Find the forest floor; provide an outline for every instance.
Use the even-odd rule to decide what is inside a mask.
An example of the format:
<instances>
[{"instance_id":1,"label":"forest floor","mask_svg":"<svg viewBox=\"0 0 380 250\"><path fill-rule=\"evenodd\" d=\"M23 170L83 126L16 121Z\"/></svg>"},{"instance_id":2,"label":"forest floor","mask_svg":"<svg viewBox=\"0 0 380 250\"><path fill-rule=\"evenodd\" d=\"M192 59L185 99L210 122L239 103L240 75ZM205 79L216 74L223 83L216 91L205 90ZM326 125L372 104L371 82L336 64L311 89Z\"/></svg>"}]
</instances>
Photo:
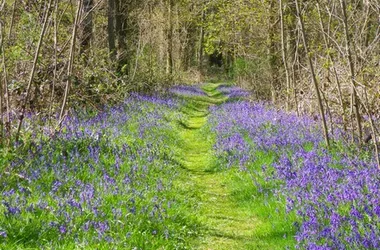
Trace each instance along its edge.
<instances>
[{"instance_id":1,"label":"forest floor","mask_svg":"<svg viewBox=\"0 0 380 250\"><path fill-rule=\"evenodd\" d=\"M0 225L0 249L176 249L225 250L340 249L380 249L379 224L379 174L375 160L368 152L345 142L343 137L335 142L330 150L324 146L320 128L311 117L300 117L251 100L242 89L229 84L210 83L194 86L174 86L168 95L147 95L133 94L122 103L97 113L85 112L67 117L60 132L52 139L44 118L36 115L26 119L22 140L16 151L0 149Z\"/></svg>"},{"instance_id":2,"label":"forest floor","mask_svg":"<svg viewBox=\"0 0 380 250\"><path fill-rule=\"evenodd\" d=\"M22 140L16 151L0 149L0 212L0 249L191 249L210 250L231 249L235 250L330 249L380 249L379 224L379 174L374 158L366 151L345 143L343 136L329 151L324 146L320 128L310 117L299 117L254 101L241 89L229 84L210 83L194 86L174 86L168 95L147 95L133 94L122 103L95 114L86 112L67 117L60 132L52 139L45 119L36 115L26 119Z\"/></svg>"},{"instance_id":3,"label":"forest floor","mask_svg":"<svg viewBox=\"0 0 380 250\"><path fill-rule=\"evenodd\" d=\"M262 167L271 165L274 161L273 153L252 149L248 154L256 159L244 170L236 163L230 164L227 158L241 152L218 151L219 131L216 126L223 123L225 119L215 116L215 110L235 101L222 92L220 84L210 83L192 87L180 86L174 97L163 98L135 95L122 104L88 118L80 119L74 116L67 121L61 134L53 141L37 133L20 149L19 156L12 159L15 175L10 178L0 178L1 203L0 212L6 216L0 216L0 249L79 249L109 249L110 241L113 249L198 249L202 250L235 249L284 249L295 245L293 219L285 214L284 203L272 194L276 185L263 178ZM40 121L31 119L30 123L38 130ZM0 163L8 161L6 156L0 157ZM27 177L20 180L18 172ZM247 136L246 142L252 144Z\"/></svg>"}]
</instances>

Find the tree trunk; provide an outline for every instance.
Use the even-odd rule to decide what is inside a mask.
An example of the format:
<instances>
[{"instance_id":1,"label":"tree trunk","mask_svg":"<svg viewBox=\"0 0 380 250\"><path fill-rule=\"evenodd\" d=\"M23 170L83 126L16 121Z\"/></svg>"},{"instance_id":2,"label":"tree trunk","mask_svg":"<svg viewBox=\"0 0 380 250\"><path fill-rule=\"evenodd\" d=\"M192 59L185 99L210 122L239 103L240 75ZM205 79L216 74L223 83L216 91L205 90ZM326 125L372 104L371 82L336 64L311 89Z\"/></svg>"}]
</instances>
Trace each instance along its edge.
<instances>
[{"instance_id":1,"label":"tree trunk","mask_svg":"<svg viewBox=\"0 0 380 250\"><path fill-rule=\"evenodd\" d=\"M58 25L59 27L58 20L58 7L59 3L57 2L55 3L54 12L54 60L54 64L53 77L51 89L51 96L49 106L49 120L50 126L52 123L52 119L53 105L55 93L55 88L57 80L58 62Z\"/></svg>"},{"instance_id":2,"label":"tree trunk","mask_svg":"<svg viewBox=\"0 0 380 250\"><path fill-rule=\"evenodd\" d=\"M172 16L173 4L173 0L168 0L168 20L167 39L167 75L168 73L171 77L173 73L173 29Z\"/></svg>"},{"instance_id":3,"label":"tree trunk","mask_svg":"<svg viewBox=\"0 0 380 250\"><path fill-rule=\"evenodd\" d=\"M198 66L199 72L202 73L202 69L203 69L202 65L203 63L203 53L204 47L203 49L204 37L204 27L203 27L205 19L205 12L202 5L202 19L200 27L200 34L199 45Z\"/></svg>"},{"instance_id":4,"label":"tree trunk","mask_svg":"<svg viewBox=\"0 0 380 250\"><path fill-rule=\"evenodd\" d=\"M3 103L3 81L0 81L0 116L0 148L2 148L4 140L4 120ZM1 48L3 43L2 29L2 25L0 22L0 34L1 32L0 42ZM3 51L0 52L3 53ZM5 63L4 61L3 63Z\"/></svg>"},{"instance_id":5,"label":"tree trunk","mask_svg":"<svg viewBox=\"0 0 380 250\"><path fill-rule=\"evenodd\" d=\"M12 39L12 35L13 31L14 23L16 8L17 0L14 0L13 6L12 7L12 11L11 20L9 28L8 40L11 41Z\"/></svg>"},{"instance_id":6,"label":"tree trunk","mask_svg":"<svg viewBox=\"0 0 380 250\"><path fill-rule=\"evenodd\" d=\"M366 111L369 118L371 130L372 132L372 138L374 143L375 155L376 160L378 169L380 170L380 153L379 148L377 135L376 130L376 128L374 124L373 115L369 105L368 96L366 89L364 90L365 94L365 103L364 107Z\"/></svg>"},{"instance_id":7,"label":"tree trunk","mask_svg":"<svg viewBox=\"0 0 380 250\"><path fill-rule=\"evenodd\" d=\"M128 11L128 7L127 2L126 4L124 0L115 0L115 27L117 42L117 70L118 72L125 71L121 73L123 73L128 74L127 69L129 68L124 66L128 63L127 55L127 51L126 50L127 48L125 40L127 35L126 32L127 21Z\"/></svg>"},{"instance_id":8,"label":"tree trunk","mask_svg":"<svg viewBox=\"0 0 380 250\"><path fill-rule=\"evenodd\" d=\"M299 76L296 65L299 57L298 52L298 48L299 38L296 19L297 14L294 4L289 4L288 9L289 9L289 13L284 21L290 19L287 23L287 27L289 34L287 40L287 45L288 49L289 60L292 64L291 65L291 87L292 95L297 115L300 116L297 94L297 83Z\"/></svg>"},{"instance_id":9,"label":"tree trunk","mask_svg":"<svg viewBox=\"0 0 380 250\"><path fill-rule=\"evenodd\" d=\"M289 111L290 109L290 99L291 91L289 71L288 67L287 54L285 42L285 35L284 24L283 7L282 0L279 0L280 13L281 33L281 37L282 55L283 63L285 71L286 79L286 110Z\"/></svg>"},{"instance_id":10,"label":"tree trunk","mask_svg":"<svg viewBox=\"0 0 380 250\"><path fill-rule=\"evenodd\" d=\"M12 134L10 120L10 94L8 88L8 75L6 65L5 53L4 44L4 31L2 26L1 29L1 34L0 34L2 41L1 45L2 59L2 68L3 74L4 90L5 98L6 116L6 120L5 125L8 141L9 142Z\"/></svg>"},{"instance_id":11,"label":"tree trunk","mask_svg":"<svg viewBox=\"0 0 380 250\"><path fill-rule=\"evenodd\" d=\"M115 32L115 0L108 0L108 24L107 28L108 34L108 42L110 57L111 62L115 62L116 58L116 51Z\"/></svg>"},{"instance_id":12,"label":"tree trunk","mask_svg":"<svg viewBox=\"0 0 380 250\"><path fill-rule=\"evenodd\" d=\"M59 119L59 125L60 127L62 123L65 115L65 110L69 93L70 91L72 77L73 65L74 59L75 47L77 32L80 16L80 11L82 7L82 1L78 0L77 12L76 14L72 35L71 45L69 58L67 74L67 79L63 102L61 108Z\"/></svg>"},{"instance_id":13,"label":"tree trunk","mask_svg":"<svg viewBox=\"0 0 380 250\"><path fill-rule=\"evenodd\" d=\"M278 70L277 59L277 53L275 37L276 32L275 27L276 25L275 0L270 0L269 7L269 11L268 36L268 40L269 44L268 48L269 64L271 75L272 102L276 104L279 88Z\"/></svg>"},{"instance_id":14,"label":"tree trunk","mask_svg":"<svg viewBox=\"0 0 380 250\"><path fill-rule=\"evenodd\" d=\"M351 50L350 45L351 47L351 42L349 36L346 6L345 4L345 0L340 0L340 2L343 14L343 20L345 37L346 49L346 57L349 65L350 73L351 88L352 100L352 104L354 109L356 121L356 125L358 130L359 142L361 145L362 141L362 129L360 112L359 101L357 94L355 79L355 71L354 64L352 58Z\"/></svg>"}]
</instances>

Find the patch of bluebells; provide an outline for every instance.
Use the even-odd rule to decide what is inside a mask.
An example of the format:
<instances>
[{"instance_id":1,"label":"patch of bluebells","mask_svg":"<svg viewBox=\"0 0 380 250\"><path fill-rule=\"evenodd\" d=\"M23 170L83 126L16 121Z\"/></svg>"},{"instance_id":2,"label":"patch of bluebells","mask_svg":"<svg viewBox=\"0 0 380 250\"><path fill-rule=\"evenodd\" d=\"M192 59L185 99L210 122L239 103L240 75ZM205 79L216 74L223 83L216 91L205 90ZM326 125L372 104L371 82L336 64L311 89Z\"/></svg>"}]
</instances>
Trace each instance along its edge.
<instances>
[{"instance_id":1,"label":"patch of bluebells","mask_svg":"<svg viewBox=\"0 0 380 250\"><path fill-rule=\"evenodd\" d=\"M199 86L195 85L181 85L177 86L170 88L170 92L177 95L182 96L206 96L206 94Z\"/></svg>"},{"instance_id":2,"label":"patch of bluebells","mask_svg":"<svg viewBox=\"0 0 380 250\"><path fill-rule=\"evenodd\" d=\"M344 145L342 150L327 151L323 144L323 134L317 123L308 117L300 117L270 108L262 103L254 103L247 101L241 101L212 107L209 120L217 137L215 148L216 153L226 162L228 167L237 167L255 173L250 167L255 160L255 151L267 152L276 154L276 159L272 165L273 171L269 168L263 167L267 179L280 184L274 192L281 200L285 199L287 212L296 212L298 220L296 237L298 249L380 249L380 174L373 157L362 157L360 153L352 154ZM345 134L338 130L335 137L336 141Z\"/></svg>"},{"instance_id":3,"label":"patch of bluebells","mask_svg":"<svg viewBox=\"0 0 380 250\"><path fill-rule=\"evenodd\" d=\"M218 87L218 91L229 98L230 99L239 99L244 98L249 96L250 94L248 91L244 90L241 88L234 86L222 85Z\"/></svg>"},{"instance_id":4,"label":"patch of bluebells","mask_svg":"<svg viewBox=\"0 0 380 250\"><path fill-rule=\"evenodd\" d=\"M115 246L130 248L141 245L142 240L147 247L159 248L162 237L166 239L165 246L173 246L189 232L183 228L183 224L179 226L173 221L180 216L171 211L174 202L172 192L172 182L177 174L175 166L171 160L170 144L175 142L175 136L166 132L172 130L171 124L164 118L181 104L178 100L132 94L125 102L117 106L107 108L90 119L84 119L77 116L67 117L63 124L62 130L49 140L42 139L38 131L43 131L49 137L49 130L42 125L40 121L33 121L32 115L25 124L33 124L37 131L32 131L32 139L27 151L21 156L14 159L10 164L10 170L17 172L21 179L8 178L4 173L0 173L1 196L0 201L0 242L14 244L19 241L28 243L28 239L39 244L47 244L54 247L74 242L90 248L111 242ZM35 231L32 235L27 229Z\"/></svg>"}]
</instances>

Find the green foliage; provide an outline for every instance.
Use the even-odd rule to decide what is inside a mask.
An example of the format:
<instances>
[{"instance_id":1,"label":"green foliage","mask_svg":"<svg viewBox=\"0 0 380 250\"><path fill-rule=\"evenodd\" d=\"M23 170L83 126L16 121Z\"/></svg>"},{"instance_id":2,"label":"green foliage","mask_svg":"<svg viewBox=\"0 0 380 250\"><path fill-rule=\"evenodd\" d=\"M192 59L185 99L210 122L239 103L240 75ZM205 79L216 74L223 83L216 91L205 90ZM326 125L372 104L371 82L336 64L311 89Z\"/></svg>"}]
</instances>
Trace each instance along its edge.
<instances>
[{"instance_id":1,"label":"green foliage","mask_svg":"<svg viewBox=\"0 0 380 250\"><path fill-rule=\"evenodd\" d=\"M235 59L233 66L230 72L233 77L236 78L245 78L249 79L250 78L254 78L255 75L259 74L263 67L265 67L266 61L266 60L261 61L263 60L257 59L259 60L253 60L247 59L243 57L238 57L240 58Z\"/></svg>"}]
</instances>

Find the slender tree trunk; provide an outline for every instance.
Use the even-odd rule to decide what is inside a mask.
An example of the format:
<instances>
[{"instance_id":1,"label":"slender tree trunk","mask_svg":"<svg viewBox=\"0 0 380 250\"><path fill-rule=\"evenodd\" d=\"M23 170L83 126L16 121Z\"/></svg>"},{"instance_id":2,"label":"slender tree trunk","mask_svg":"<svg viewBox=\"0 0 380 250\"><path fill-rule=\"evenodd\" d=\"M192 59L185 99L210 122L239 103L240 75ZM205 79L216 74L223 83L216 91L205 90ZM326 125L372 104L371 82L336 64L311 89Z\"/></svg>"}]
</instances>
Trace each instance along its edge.
<instances>
[{"instance_id":1,"label":"slender tree trunk","mask_svg":"<svg viewBox=\"0 0 380 250\"><path fill-rule=\"evenodd\" d=\"M327 33L327 35L330 35L330 21L328 24L327 31L325 29L323 21L319 3L317 3L317 7L319 19L320 24L323 37L324 44L327 51L329 61L332 63L333 73L337 87L342 116L343 120L343 127L346 132L346 120L345 107L343 99L343 95L342 92L339 78L336 69L335 65L335 61L330 51L331 47L327 37L326 34ZM328 67L328 75L330 75L330 67ZM329 20L332 19L330 15Z\"/></svg>"},{"instance_id":2,"label":"slender tree trunk","mask_svg":"<svg viewBox=\"0 0 380 250\"><path fill-rule=\"evenodd\" d=\"M5 80L6 76L1 74L0 74L2 77L2 79L0 79L0 116L1 114L0 123L0 146L2 146L4 142L4 126L5 122L4 117L4 110L3 105L4 101L3 99L4 95L3 90L3 86L7 85ZM0 21L0 52L2 56L2 64L5 65L4 54L5 53L3 43L4 43L3 30L3 25Z\"/></svg>"},{"instance_id":3,"label":"slender tree trunk","mask_svg":"<svg viewBox=\"0 0 380 250\"><path fill-rule=\"evenodd\" d=\"M2 61L3 80L4 86L5 101L6 111L6 115L5 113L6 119L5 125L8 141L9 142L10 141L12 133L10 123L10 96L8 88L8 75L6 67L5 51L4 46L4 29L2 25L0 23L0 34L2 42L1 43Z\"/></svg>"},{"instance_id":4,"label":"slender tree trunk","mask_svg":"<svg viewBox=\"0 0 380 250\"><path fill-rule=\"evenodd\" d=\"M21 129L29 97L34 77L36 69L40 51L45 34L48 24L49 15L51 6L52 4L52 0L49 0L47 7L45 11L45 16L42 29L41 32L37 46L34 58L33 64L28 83L25 96L21 108L22 109L15 138L15 141L18 142Z\"/></svg>"},{"instance_id":5,"label":"slender tree trunk","mask_svg":"<svg viewBox=\"0 0 380 250\"><path fill-rule=\"evenodd\" d=\"M10 23L8 36L8 40L11 41L13 31L14 23L16 8L17 0L14 0L14 2L12 8L11 22Z\"/></svg>"},{"instance_id":6,"label":"slender tree trunk","mask_svg":"<svg viewBox=\"0 0 380 250\"><path fill-rule=\"evenodd\" d=\"M328 100L326 97L325 93L323 91L319 91L321 92L321 95L325 104L326 109L328 117L330 121L330 129L331 135L334 135L334 123L333 118L330 107Z\"/></svg>"},{"instance_id":7,"label":"slender tree trunk","mask_svg":"<svg viewBox=\"0 0 380 250\"><path fill-rule=\"evenodd\" d=\"M276 32L275 28L276 24L275 5L275 0L270 0L269 7L268 39L269 44L268 48L269 64L271 75L272 102L276 104L279 88L279 84L277 62L277 53L275 37Z\"/></svg>"},{"instance_id":8,"label":"slender tree trunk","mask_svg":"<svg viewBox=\"0 0 380 250\"><path fill-rule=\"evenodd\" d=\"M148 83L149 83L153 82L154 76L153 61L153 57L154 49L152 48L153 42L153 38L152 36L154 28L150 24L149 31L150 31L149 38L149 45L150 43L149 50L149 79ZM154 7L150 3L148 7L149 11L149 19L152 20L153 13L153 9Z\"/></svg>"},{"instance_id":9,"label":"slender tree trunk","mask_svg":"<svg viewBox=\"0 0 380 250\"><path fill-rule=\"evenodd\" d=\"M0 74L1 78L0 79L0 149L4 145L5 137L4 127L5 123L4 110L3 103L4 105L4 88L6 85L6 76L2 74ZM3 43L4 43L3 30L3 24L4 23L0 22L0 52L2 56L2 64L5 65L4 52L5 54ZM0 14L3 10L3 6L4 8L5 1L3 1L0 5ZM5 73L5 70L4 72L1 73Z\"/></svg>"},{"instance_id":10,"label":"slender tree trunk","mask_svg":"<svg viewBox=\"0 0 380 250\"><path fill-rule=\"evenodd\" d=\"M295 66L293 63L292 68L292 72L293 86L292 84L293 95L294 103L296 108L296 112L297 116L300 116L298 100L297 95L297 76Z\"/></svg>"},{"instance_id":11,"label":"slender tree trunk","mask_svg":"<svg viewBox=\"0 0 380 250\"><path fill-rule=\"evenodd\" d=\"M127 48L125 40L127 35L126 33L126 29L128 12L128 7L127 2L126 4L124 0L115 0L115 28L117 40L117 67L118 72L122 72L122 68L126 69L129 67L124 67L128 62L127 58L127 54L126 50ZM129 73L127 72L123 72L127 74Z\"/></svg>"},{"instance_id":12,"label":"slender tree trunk","mask_svg":"<svg viewBox=\"0 0 380 250\"><path fill-rule=\"evenodd\" d=\"M198 59L198 69L201 74L202 74L203 64L203 53L204 47L203 49L204 37L204 29L203 25L205 20L205 12L202 5L202 13L200 29L199 49L198 54L199 52Z\"/></svg>"},{"instance_id":13,"label":"slender tree trunk","mask_svg":"<svg viewBox=\"0 0 380 250\"><path fill-rule=\"evenodd\" d=\"M347 19L347 14L345 0L340 0L341 7L343 14L343 21L345 37L346 49L346 57L349 65L350 73L351 88L352 100L352 104L354 109L356 121L357 131L358 129L359 142L361 145L362 141L362 127L361 122L360 109L359 105L360 105L356 88L355 77L355 71L354 64L352 59L352 55L350 46L351 46L350 42Z\"/></svg>"},{"instance_id":14,"label":"slender tree trunk","mask_svg":"<svg viewBox=\"0 0 380 250\"><path fill-rule=\"evenodd\" d=\"M172 21L173 9L173 0L168 0L168 21L167 40L167 75L168 73L171 77L173 73L173 25Z\"/></svg>"},{"instance_id":15,"label":"slender tree trunk","mask_svg":"<svg viewBox=\"0 0 380 250\"><path fill-rule=\"evenodd\" d=\"M77 12L76 13L73 30L72 35L71 45L69 59L68 63L67 78L63 101L59 118L59 127L60 127L63 121L65 112L66 105L70 90L72 77L73 65L75 49L76 39L78 26L80 18L80 13L82 6L82 1L78 0Z\"/></svg>"},{"instance_id":16,"label":"slender tree trunk","mask_svg":"<svg viewBox=\"0 0 380 250\"><path fill-rule=\"evenodd\" d=\"M0 148L3 146L4 142L4 125L5 121L4 120L3 103L3 81L1 81L0 84ZM0 43L2 47L3 39L2 35L1 33L0 42ZM1 31L0 31L2 34L2 25L0 21L0 27ZM3 52L4 51L0 52L3 53ZM4 61L3 63L5 63Z\"/></svg>"},{"instance_id":17,"label":"slender tree trunk","mask_svg":"<svg viewBox=\"0 0 380 250\"><path fill-rule=\"evenodd\" d=\"M301 36L303 35L300 35L299 27L297 27L297 38L295 44L295 49L293 67L294 88L295 92L294 93L294 97L295 101L297 104L297 115L300 116L301 112L300 108L298 101L299 99L297 94L297 90L298 84L296 84L301 82L300 78L301 68L300 64L301 66L300 58L299 49L301 46Z\"/></svg>"},{"instance_id":18,"label":"slender tree trunk","mask_svg":"<svg viewBox=\"0 0 380 250\"><path fill-rule=\"evenodd\" d=\"M287 58L287 54L285 40L284 20L283 11L283 7L282 0L279 0L280 13L281 33L281 37L282 55L283 63L285 71L286 79L286 110L289 111L290 109L290 98L291 92L290 87L291 89L290 82L290 78L288 64Z\"/></svg>"},{"instance_id":19,"label":"slender tree trunk","mask_svg":"<svg viewBox=\"0 0 380 250\"><path fill-rule=\"evenodd\" d=\"M289 61L292 63L291 68L291 88L292 92L291 95L292 95L296 110L296 112L298 116L300 115L298 103L297 92L297 82L299 77L299 73L296 69L296 64L298 60L299 37L301 37L297 34L296 9L294 5L295 4L289 4L288 8L290 12L287 17L287 19L289 19L287 27L289 34L287 41L288 43L287 48L288 46Z\"/></svg>"},{"instance_id":20,"label":"slender tree trunk","mask_svg":"<svg viewBox=\"0 0 380 250\"><path fill-rule=\"evenodd\" d=\"M108 42L110 57L111 62L115 62L116 58L116 51L115 32L115 0L108 0L108 27L107 25L108 33Z\"/></svg>"},{"instance_id":21,"label":"slender tree trunk","mask_svg":"<svg viewBox=\"0 0 380 250\"><path fill-rule=\"evenodd\" d=\"M58 8L59 2L58 1L55 3L54 14L54 64L53 77L51 89L51 95L49 107L49 116L50 126L52 122L53 103L54 101L55 90L55 87L57 79L57 76L58 54Z\"/></svg>"},{"instance_id":22,"label":"slender tree trunk","mask_svg":"<svg viewBox=\"0 0 380 250\"><path fill-rule=\"evenodd\" d=\"M305 52L307 56L307 59L312 78L312 80L317 98L317 100L320 112L325 139L325 144L326 142L327 147L330 147L330 143L327 125L324 109L320 92L315 72L314 67L311 56L309 52L307 36L305 31L303 18L301 13L300 8L298 1L299 0L295 0L295 2L297 10L297 14L299 21L300 25L300 29L304 46Z\"/></svg>"},{"instance_id":23,"label":"slender tree trunk","mask_svg":"<svg viewBox=\"0 0 380 250\"><path fill-rule=\"evenodd\" d=\"M368 95L366 88L365 91L366 106L365 104L364 106L367 112L369 119L372 132L373 139L375 152L375 156L377 164L378 169L380 170L380 153L379 148L377 135L376 130L373 119L373 115L369 106Z\"/></svg>"}]
</instances>

